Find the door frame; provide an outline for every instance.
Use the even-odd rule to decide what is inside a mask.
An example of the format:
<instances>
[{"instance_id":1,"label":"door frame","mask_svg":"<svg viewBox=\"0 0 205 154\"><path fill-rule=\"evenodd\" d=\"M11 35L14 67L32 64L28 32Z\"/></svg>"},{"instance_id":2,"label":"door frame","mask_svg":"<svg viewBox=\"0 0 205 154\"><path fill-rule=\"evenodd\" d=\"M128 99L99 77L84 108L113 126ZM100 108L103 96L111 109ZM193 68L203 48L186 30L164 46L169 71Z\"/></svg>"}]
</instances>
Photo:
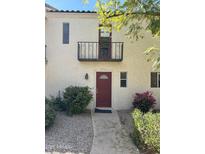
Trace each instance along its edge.
<instances>
[{"instance_id":1,"label":"door frame","mask_svg":"<svg viewBox=\"0 0 205 154\"><path fill-rule=\"evenodd\" d=\"M107 108L112 108L112 97L113 99L112 92L112 71L106 71L98 70L100 71L96 71L95 74L96 77L94 78L96 79L95 84L95 107L99 108L101 107L97 107L97 81L98 81L97 77L97 73L110 73L111 74L110 77L110 97L111 95L110 100L110 107L104 107Z\"/></svg>"}]
</instances>

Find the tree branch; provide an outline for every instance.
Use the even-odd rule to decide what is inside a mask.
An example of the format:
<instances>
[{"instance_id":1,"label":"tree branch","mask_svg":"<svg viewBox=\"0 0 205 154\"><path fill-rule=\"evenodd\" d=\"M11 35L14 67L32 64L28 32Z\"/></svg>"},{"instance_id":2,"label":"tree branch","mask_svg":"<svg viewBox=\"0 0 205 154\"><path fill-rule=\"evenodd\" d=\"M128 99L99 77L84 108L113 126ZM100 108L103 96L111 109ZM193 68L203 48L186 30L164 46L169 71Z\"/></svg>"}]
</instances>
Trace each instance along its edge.
<instances>
[{"instance_id":1,"label":"tree branch","mask_svg":"<svg viewBox=\"0 0 205 154\"><path fill-rule=\"evenodd\" d=\"M156 16L160 17L160 12L132 12L134 13L129 13L126 15L144 15L155 16L158 17ZM120 16L124 14L122 13L120 14L116 14L106 17L107 19Z\"/></svg>"}]
</instances>

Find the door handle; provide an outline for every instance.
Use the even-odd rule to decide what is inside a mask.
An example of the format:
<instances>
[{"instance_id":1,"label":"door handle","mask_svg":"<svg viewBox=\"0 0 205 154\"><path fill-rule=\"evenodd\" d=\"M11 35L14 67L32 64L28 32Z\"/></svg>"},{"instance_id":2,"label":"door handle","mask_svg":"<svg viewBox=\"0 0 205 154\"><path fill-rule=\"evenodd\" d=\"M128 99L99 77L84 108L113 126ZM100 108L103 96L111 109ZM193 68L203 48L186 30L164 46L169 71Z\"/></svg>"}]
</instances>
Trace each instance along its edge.
<instances>
[{"instance_id":1,"label":"door handle","mask_svg":"<svg viewBox=\"0 0 205 154\"><path fill-rule=\"evenodd\" d=\"M98 94L98 89L96 87L96 94Z\"/></svg>"}]
</instances>

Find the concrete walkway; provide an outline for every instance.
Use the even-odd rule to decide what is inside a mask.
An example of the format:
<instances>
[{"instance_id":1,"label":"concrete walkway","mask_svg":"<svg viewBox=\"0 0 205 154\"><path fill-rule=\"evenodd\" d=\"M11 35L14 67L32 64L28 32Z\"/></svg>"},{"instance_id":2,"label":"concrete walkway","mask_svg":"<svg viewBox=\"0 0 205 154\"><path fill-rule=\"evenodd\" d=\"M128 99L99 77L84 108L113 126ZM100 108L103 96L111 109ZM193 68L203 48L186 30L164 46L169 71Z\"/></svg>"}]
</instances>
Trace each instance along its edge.
<instances>
[{"instance_id":1,"label":"concrete walkway","mask_svg":"<svg viewBox=\"0 0 205 154\"><path fill-rule=\"evenodd\" d=\"M45 154L76 154L74 153L68 152L64 153L56 152L45 152ZM81 154L80 152L79 154ZM82 154L83 154L83 153L82 152Z\"/></svg>"},{"instance_id":2,"label":"concrete walkway","mask_svg":"<svg viewBox=\"0 0 205 154\"><path fill-rule=\"evenodd\" d=\"M91 116L92 114L92 119L94 132L93 145L92 144L91 154L139 154L139 152L137 148L133 143L131 139L124 129L122 129L118 115L116 111L113 111L113 113L94 113L94 111L92 111Z\"/></svg>"}]
</instances>

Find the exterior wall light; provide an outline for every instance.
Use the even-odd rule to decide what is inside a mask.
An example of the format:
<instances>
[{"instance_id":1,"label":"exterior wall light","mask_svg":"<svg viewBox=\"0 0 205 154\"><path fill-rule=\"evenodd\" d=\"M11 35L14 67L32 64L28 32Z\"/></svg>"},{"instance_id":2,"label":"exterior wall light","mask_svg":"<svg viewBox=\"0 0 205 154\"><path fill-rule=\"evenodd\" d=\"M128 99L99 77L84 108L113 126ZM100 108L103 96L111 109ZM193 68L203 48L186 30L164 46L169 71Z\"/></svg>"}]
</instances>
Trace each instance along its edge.
<instances>
[{"instance_id":1,"label":"exterior wall light","mask_svg":"<svg viewBox=\"0 0 205 154\"><path fill-rule=\"evenodd\" d=\"M85 74L85 79L88 80L88 73Z\"/></svg>"}]
</instances>

